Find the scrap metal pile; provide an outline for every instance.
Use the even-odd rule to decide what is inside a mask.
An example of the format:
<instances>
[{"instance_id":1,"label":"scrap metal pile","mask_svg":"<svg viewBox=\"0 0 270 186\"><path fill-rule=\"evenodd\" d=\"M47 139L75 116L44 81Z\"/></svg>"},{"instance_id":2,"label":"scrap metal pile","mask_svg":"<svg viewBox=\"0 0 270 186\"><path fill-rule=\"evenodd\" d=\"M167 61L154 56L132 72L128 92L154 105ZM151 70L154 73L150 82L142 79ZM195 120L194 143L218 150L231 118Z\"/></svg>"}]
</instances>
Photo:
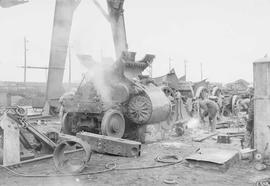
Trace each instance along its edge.
<instances>
[{"instance_id":1,"label":"scrap metal pile","mask_svg":"<svg viewBox=\"0 0 270 186\"><path fill-rule=\"evenodd\" d=\"M32 124L28 121L26 110L20 107L13 107L9 109L8 107L0 119L1 135L1 147L0 145L1 153L0 159L2 166L7 167L12 166L38 160L44 159L49 157L53 157L56 168L63 173L76 173L81 172L90 160L92 152L106 153L128 157L140 156L141 150L141 143L133 141L110 137L103 136L85 132L79 133L75 136L65 135L61 134L57 137L50 135L46 135L40 131ZM72 153L82 151L84 152L79 159L80 154L68 156Z\"/></svg>"},{"instance_id":2,"label":"scrap metal pile","mask_svg":"<svg viewBox=\"0 0 270 186\"><path fill-rule=\"evenodd\" d=\"M191 83L193 82L183 81L180 77L179 80L174 70L171 70L171 72L165 75L160 77L154 78L154 81L160 86L166 86L166 92L175 97L177 96L181 98L181 103L179 103L181 108L183 108L180 113L184 117L180 118L183 120L187 120L191 117L200 117L200 109L199 103L203 100L209 100L213 101L217 104L218 108L218 114L217 119L221 120L225 118L238 117L240 112L247 114L248 109L250 100L253 94L253 88L248 86L247 82L243 80L239 80L232 83L226 84L223 88L222 85L217 86L206 81L206 79L199 82Z\"/></svg>"},{"instance_id":3,"label":"scrap metal pile","mask_svg":"<svg viewBox=\"0 0 270 186\"><path fill-rule=\"evenodd\" d=\"M1 135L1 144L0 148L2 153L1 152L1 156L0 161L5 165L16 163L20 162L21 160L25 160L34 158L39 152L50 153L53 151L56 146L57 137L56 137L50 133L45 134L37 129L28 119L26 109L17 106L13 107L6 108L3 114L0 119Z\"/></svg>"}]
</instances>

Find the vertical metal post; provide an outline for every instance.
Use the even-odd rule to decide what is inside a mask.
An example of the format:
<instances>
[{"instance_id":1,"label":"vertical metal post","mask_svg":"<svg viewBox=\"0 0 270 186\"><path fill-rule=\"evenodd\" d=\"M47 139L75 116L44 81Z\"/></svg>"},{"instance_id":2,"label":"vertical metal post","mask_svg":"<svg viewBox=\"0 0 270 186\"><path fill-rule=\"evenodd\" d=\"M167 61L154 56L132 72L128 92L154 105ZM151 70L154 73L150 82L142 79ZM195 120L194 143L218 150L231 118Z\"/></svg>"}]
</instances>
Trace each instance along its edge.
<instances>
[{"instance_id":1,"label":"vertical metal post","mask_svg":"<svg viewBox=\"0 0 270 186\"><path fill-rule=\"evenodd\" d=\"M26 43L27 41L25 36L24 38L24 83L26 83L26 74L27 60L26 51L27 53Z\"/></svg>"},{"instance_id":2,"label":"vertical metal post","mask_svg":"<svg viewBox=\"0 0 270 186\"><path fill-rule=\"evenodd\" d=\"M269 116L270 110L270 80L269 76L270 72L270 58L266 57L264 57L264 58L256 60L253 64L253 69L254 97L254 130L253 128L254 134L254 148L258 150L256 151L266 157L270 155L270 150L269 146L270 142L270 134L269 136L270 130L270 114Z\"/></svg>"},{"instance_id":3,"label":"vertical metal post","mask_svg":"<svg viewBox=\"0 0 270 186\"><path fill-rule=\"evenodd\" d=\"M69 86L71 86L71 48L69 45L69 54L68 52L69 56Z\"/></svg>"},{"instance_id":4,"label":"vertical metal post","mask_svg":"<svg viewBox=\"0 0 270 186\"><path fill-rule=\"evenodd\" d=\"M203 80L203 74L202 63L200 63L201 76L201 80Z\"/></svg>"},{"instance_id":5,"label":"vertical metal post","mask_svg":"<svg viewBox=\"0 0 270 186\"><path fill-rule=\"evenodd\" d=\"M126 33L125 23L124 16L124 10L123 8L124 0L107 0L107 4L109 17L109 23L110 21L112 31L116 57L117 60L121 55L123 51L127 51L128 50L128 46L127 42Z\"/></svg>"},{"instance_id":6,"label":"vertical metal post","mask_svg":"<svg viewBox=\"0 0 270 186\"><path fill-rule=\"evenodd\" d=\"M171 61L172 61L171 57L169 57L169 73L171 70Z\"/></svg>"},{"instance_id":7,"label":"vertical metal post","mask_svg":"<svg viewBox=\"0 0 270 186\"><path fill-rule=\"evenodd\" d=\"M185 76L187 80L187 76L186 65L187 61L185 59L184 62L184 66Z\"/></svg>"}]
</instances>

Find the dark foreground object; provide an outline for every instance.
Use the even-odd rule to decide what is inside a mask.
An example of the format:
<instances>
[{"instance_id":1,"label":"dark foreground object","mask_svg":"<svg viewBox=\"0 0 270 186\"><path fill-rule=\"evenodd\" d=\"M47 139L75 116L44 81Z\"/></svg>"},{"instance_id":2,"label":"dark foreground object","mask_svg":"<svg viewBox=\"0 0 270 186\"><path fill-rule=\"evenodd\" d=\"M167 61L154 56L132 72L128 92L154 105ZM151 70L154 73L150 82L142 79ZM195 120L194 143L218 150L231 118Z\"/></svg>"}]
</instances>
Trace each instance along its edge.
<instances>
[{"instance_id":1,"label":"dark foreground object","mask_svg":"<svg viewBox=\"0 0 270 186\"><path fill-rule=\"evenodd\" d=\"M141 143L139 142L123 139L112 137L101 135L86 132L82 132L75 135L79 138L86 142L90 145L92 150L97 152L100 153L104 153L122 156L127 157L133 157L140 156L141 152ZM76 137L69 135L61 134L60 138L65 140L69 139L71 140L75 138L77 138Z\"/></svg>"}]
</instances>

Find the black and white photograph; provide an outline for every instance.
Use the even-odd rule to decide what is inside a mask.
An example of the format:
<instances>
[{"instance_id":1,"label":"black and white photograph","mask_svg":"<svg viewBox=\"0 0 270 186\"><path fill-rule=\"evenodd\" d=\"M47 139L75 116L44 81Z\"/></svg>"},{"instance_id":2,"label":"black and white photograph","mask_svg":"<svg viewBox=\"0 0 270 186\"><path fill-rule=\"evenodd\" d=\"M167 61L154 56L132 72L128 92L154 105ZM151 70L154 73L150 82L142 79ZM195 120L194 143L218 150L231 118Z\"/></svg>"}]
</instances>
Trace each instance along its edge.
<instances>
[{"instance_id":1,"label":"black and white photograph","mask_svg":"<svg viewBox=\"0 0 270 186\"><path fill-rule=\"evenodd\" d=\"M182 186L270 186L270 0L0 0L0 186Z\"/></svg>"}]
</instances>

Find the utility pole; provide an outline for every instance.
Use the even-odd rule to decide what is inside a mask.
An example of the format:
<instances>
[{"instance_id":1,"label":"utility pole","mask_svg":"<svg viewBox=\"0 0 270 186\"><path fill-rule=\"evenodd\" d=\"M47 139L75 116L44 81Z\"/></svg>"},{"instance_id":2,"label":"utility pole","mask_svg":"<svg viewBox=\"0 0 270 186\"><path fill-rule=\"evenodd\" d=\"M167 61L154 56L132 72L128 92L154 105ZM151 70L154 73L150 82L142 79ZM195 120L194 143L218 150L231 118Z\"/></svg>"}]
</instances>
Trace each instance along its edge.
<instances>
[{"instance_id":1,"label":"utility pole","mask_svg":"<svg viewBox=\"0 0 270 186\"><path fill-rule=\"evenodd\" d=\"M202 63L200 63L201 76L201 80L203 80L203 74Z\"/></svg>"},{"instance_id":2,"label":"utility pole","mask_svg":"<svg viewBox=\"0 0 270 186\"><path fill-rule=\"evenodd\" d=\"M27 62L27 40L25 36L24 39L24 83L26 83L26 76Z\"/></svg>"},{"instance_id":3,"label":"utility pole","mask_svg":"<svg viewBox=\"0 0 270 186\"><path fill-rule=\"evenodd\" d=\"M169 73L171 70L171 63L172 59L173 58L169 57Z\"/></svg>"},{"instance_id":4,"label":"utility pole","mask_svg":"<svg viewBox=\"0 0 270 186\"><path fill-rule=\"evenodd\" d=\"M186 80L187 78L187 71L186 70L187 66L186 65L187 61L185 59L184 61L184 69Z\"/></svg>"},{"instance_id":5,"label":"utility pole","mask_svg":"<svg viewBox=\"0 0 270 186\"><path fill-rule=\"evenodd\" d=\"M71 86L71 48L69 45L69 53L68 51L69 57L68 56L69 59L69 86Z\"/></svg>"}]
</instances>

